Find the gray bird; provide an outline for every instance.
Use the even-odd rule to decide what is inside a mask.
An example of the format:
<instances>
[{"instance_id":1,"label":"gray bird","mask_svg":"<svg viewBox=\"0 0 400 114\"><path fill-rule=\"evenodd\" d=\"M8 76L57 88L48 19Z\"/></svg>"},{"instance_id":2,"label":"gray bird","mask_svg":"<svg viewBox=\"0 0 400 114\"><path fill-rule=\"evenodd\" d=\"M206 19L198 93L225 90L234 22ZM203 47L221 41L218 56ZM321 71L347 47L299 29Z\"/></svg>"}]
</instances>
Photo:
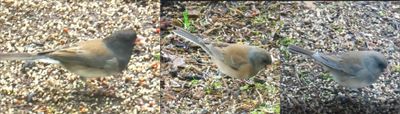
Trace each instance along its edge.
<instances>
[{"instance_id":1,"label":"gray bird","mask_svg":"<svg viewBox=\"0 0 400 114\"><path fill-rule=\"evenodd\" d=\"M353 51L347 52L341 55L336 56L323 54L324 53L313 52L294 45L289 45L289 51L306 55L312 58L322 65L325 69L329 71L333 77L333 79L341 85L355 89L364 87L370 85L375 82L388 66L388 62L384 55L378 52L374 51Z\"/></svg>"}]
</instances>

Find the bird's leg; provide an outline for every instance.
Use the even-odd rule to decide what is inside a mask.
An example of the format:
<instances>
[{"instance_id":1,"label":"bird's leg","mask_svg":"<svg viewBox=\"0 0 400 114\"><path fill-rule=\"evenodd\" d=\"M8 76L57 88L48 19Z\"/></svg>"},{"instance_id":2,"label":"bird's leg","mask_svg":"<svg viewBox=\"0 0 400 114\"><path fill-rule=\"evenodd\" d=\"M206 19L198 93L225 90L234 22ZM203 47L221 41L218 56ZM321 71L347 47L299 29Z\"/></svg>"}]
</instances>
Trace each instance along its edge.
<instances>
[{"instance_id":1,"label":"bird's leg","mask_svg":"<svg viewBox=\"0 0 400 114\"><path fill-rule=\"evenodd\" d=\"M343 87L342 91L343 90L346 98L347 97L349 99L351 99L354 95L353 96L350 94L354 93L357 93L356 97L357 96L361 93L361 90L359 89L353 88L349 88Z\"/></svg>"},{"instance_id":2,"label":"bird's leg","mask_svg":"<svg viewBox=\"0 0 400 114\"><path fill-rule=\"evenodd\" d=\"M217 70L217 76L212 78L215 78L212 80L214 81L214 79L219 79L222 80L223 84L226 85L227 85L226 81L225 80L221 78L221 71L219 70Z\"/></svg>"},{"instance_id":3,"label":"bird's leg","mask_svg":"<svg viewBox=\"0 0 400 114\"><path fill-rule=\"evenodd\" d=\"M345 97L350 98L350 91L349 93L350 89L345 89L347 88L343 87L340 89L345 93L343 93Z\"/></svg>"},{"instance_id":4,"label":"bird's leg","mask_svg":"<svg viewBox=\"0 0 400 114\"><path fill-rule=\"evenodd\" d=\"M82 82L83 82L84 90L85 91L87 91L87 78L85 77L79 76L81 77L79 77Z\"/></svg>"},{"instance_id":5,"label":"bird's leg","mask_svg":"<svg viewBox=\"0 0 400 114\"><path fill-rule=\"evenodd\" d=\"M210 66L208 66L205 73L203 73L203 79L206 75L207 74L209 73ZM218 71L219 73L219 70Z\"/></svg>"},{"instance_id":6,"label":"bird's leg","mask_svg":"<svg viewBox=\"0 0 400 114\"><path fill-rule=\"evenodd\" d=\"M363 93L361 88L356 88L358 89L351 89L351 92L356 92L357 93L356 97L357 95L356 99L351 99L355 102L360 102L363 100L359 98L361 98L361 97L365 98L365 95L361 94ZM359 101L356 101L357 100Z\"/></svg>"},{"instance_id":7,"label":"bird's leg","mask_svg":"<svg viewBox=\"0 0 400 114\"><path fill-rule=\"evenodd\" d=\"M93 88L92 87L93 85L89 82L87 81L90 81L90 78L89 80L85 77L80 76L82 77L79 78L83 81L84 85L84 91L87 92L88 92L88 89ZM88 87L89 87L90 88L88 88Z\"/></svg>"},{"instance_id":8,"label":"bird's leg","mask_svg":"<svg viewBox=\"0 0 400 114\"><path fill-rule=\"evenodd\" d=\"M217 70L217 77L221 77L221 71L219 70Z\"/></svg>"},{"instance_id":9,"label":"bird's leg","mask_svg":"<svg viewBox=\"0 0 400 114\"><path fill-rule=\"evenodd\" d=\"M350 91L349 95L351 93L355 93L353 92L357 93L357 97L361 92L361 89L359 88L351 88Z\"/></svg>"},{"instance_id":10,"label":"bird's leg","mask_svg":"<svg viewBox=\"0 0 400 114\"><path fill-rule=\"evenodd\" d=\"M106 93L104 89L103 88L99 89L98 88L94 89L92 89L96 87L89 81L92 81L92 77L91 79L88 79L84 77L80 77L81 80L85 83L84 88L84 93L86 93L88 95L101 95L105 93ZM97 80L100 82L103 80L101 79Z\"/></svg>"},{"instance_id":11,"label":"bird's leg","mask_svg":"<svg viewBox=\"0 0 400 114\"><path fill-rule=\"evenodd\" d=\"M336 94L335 99L339 100L336 102L343 103L341 104L349 102L351 99L350 95L349 90L344 87L339 87L341 88L337 88L333 89L333 92L332 93Z\"/></svg>"},{"instance_id":12,"label":"bird's leg","mask_svg":"<svg viewBox=\"0 0 400 114\"><path fill-rule=\"evenodd\" d=\"M252 77L250 79L246 79L244 80L245 82L246 83L250 85L254 85L255 84L254 79L256 78Z\"/></svg>"},{"instance_id":13,"label":"bird's leg","mask_svg":"<svg viewBox=\"0 0 400 114\"><path fill-rule=\"evenodd\" d=\"M107 94L111 94L106 92L110 90L108 90L109 88L109 87L108 83L104 83L105 81L109 81L104 77L99 77L101 78L97 78L97 80L99 83L100 88L96 87L95 91L94 89L92 94L94 95L98 95L102 96Z\"/></svg>"}]
</instances>

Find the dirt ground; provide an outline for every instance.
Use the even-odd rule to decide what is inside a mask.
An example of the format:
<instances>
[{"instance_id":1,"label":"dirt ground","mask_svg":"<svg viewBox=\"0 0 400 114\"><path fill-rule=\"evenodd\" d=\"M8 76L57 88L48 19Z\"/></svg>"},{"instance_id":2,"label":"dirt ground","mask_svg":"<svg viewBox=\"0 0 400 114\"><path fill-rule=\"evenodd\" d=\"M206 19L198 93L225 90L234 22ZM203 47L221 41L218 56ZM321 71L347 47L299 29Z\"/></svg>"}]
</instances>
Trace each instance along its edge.
<instances>
[{"instance_id":1,"label":"dirt ground","mask_svg":"<svg viewBox=\"0 0 400 114\"><path fill-rule=\"evenodd\" d=\"M278 113L280 108L279 87L281 65L279 61L274 62L271 66L262 71L255 77L258 81L247 83L242 80L230 78L222 73L219 75L215 65L210 61L210 57L199 47L177 36L170 32L176 26L183 27L183 12L187 9L193 33L202 36L206 42L223 43L241 43L259 46L267 50L279 60L280 38L274 38L274 33L280 29L279 22L279 18L274 10L277 7L265 7L276 3L264 2L259 3L255 2L170 2L168 3L162 3L161 22L162 31L161 35L162 57L162 102L161 108L163 113L208 113L212 112L229 113L255 113L259 112Z\"/></svg>"}]
</instances>

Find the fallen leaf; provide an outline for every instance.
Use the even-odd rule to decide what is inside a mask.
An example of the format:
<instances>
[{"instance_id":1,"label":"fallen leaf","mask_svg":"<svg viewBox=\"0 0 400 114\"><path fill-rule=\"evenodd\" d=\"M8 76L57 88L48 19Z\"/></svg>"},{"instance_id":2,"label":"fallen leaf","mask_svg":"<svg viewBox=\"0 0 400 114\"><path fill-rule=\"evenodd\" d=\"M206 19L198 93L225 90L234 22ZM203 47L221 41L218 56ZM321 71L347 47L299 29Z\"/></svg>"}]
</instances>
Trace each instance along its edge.
<instances>
[{"instance_id":1,"label":"fallen leaf","mask_svg":"<svg viewBox=\"0 0 400 114\"><path fill-rule=\"evenodd\" d=\"M184 59L180 57L176 57L176 58L171 60L173 60L172 64L173 62L173 67L175 68L184 66L185 64L185 63Z\"/></svg>"}]
</instances>

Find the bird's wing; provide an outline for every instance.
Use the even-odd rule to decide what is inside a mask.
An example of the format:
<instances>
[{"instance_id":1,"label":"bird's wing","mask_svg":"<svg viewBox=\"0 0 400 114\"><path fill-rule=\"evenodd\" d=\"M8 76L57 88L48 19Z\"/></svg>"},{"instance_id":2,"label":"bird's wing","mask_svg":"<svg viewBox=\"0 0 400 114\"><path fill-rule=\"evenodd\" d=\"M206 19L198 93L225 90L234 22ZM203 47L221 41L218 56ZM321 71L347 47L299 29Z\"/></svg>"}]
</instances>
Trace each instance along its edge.
<instances>
[{"instance_id":1,"label":"bird's wing","mask_svg":"<svg viewBox=\"0 0 400 114\"><path fill-rule=\"evenodd\" d=\"M113 55L100 40L94 40L92 41L87 41L79 44L78 46L57 50L47 54L46 55L61 62L65 62L78 64L93 67L103 68L108 62L110 60L114 60L115 58Z\"/></svg>"},{"instance_id":2,"label":"bird's wing","mask_svg":"<svg viewBox=\"0 0 400 114\"><path fill-rule=\"evenodd\" d=\"M243 65L249 64L249 62L247 56L247 51L240 51L241 48L225 48L225 50L221 51L223 58L224 63L231 67L231 68L236 70L240 69ZM240 50L237 50L238 49Z\"/></svg>"},{"instance_id":3,"label":"bird's wing","mask_svg":"<svg viewBox=\"0 0 400 114\"><path fill-rule=\"evenodd\" d=\"M362 70L363 70L363 67L359 64L343 64L341 68L341 72L342 71L348 74L352 74L349 76L357 76L357 73Z\"/></svg>"},{"instance_id":4,"label":"bird's wing","mask_svg":"<svg viewBox=\"0 0 400 114\"><path fill-rule=\"evenodd\" d=\"M325 66L329 67L329 68L344 72L345 73L352 75L350 76L354 76L356 75L358 71L362 70L363 67L361 65L359 61L355 60L356 61L351 61L347 58L341 58L333 56L327 55L320 53L315 53L314 55L313 53L313 58L317 60L319 62Z\"/></svg>"},{"instance_id":5,"label":"bird's wing","mask_svg":"<svg viewBox=\"0 0 400 114\"><path fill-rule=\"evenodd\" d=\"M248 64L248 62L246 61L247 60L239 56L226 56L224 62L225 63L233 69L237 70L241 68L241 66L246 65L244 64Z\"/></svg>"},{"instance_id":6,"label":"bird's wing","mask_svg":"<svg viewBox=\"0 0 400 114\"><path fill-rule=\"evenodd\" d=\"M339 58L328 55L321 53L316 52L316 54L315 52L312 56L315 60L324 65L330 68L336 69L340 69L340 65L339 63L340 59Z\"/></svg>"},{"instance_id":7,"label":"bird's wing","mask_svg":"<svg viewBox=\"0 0 400 114\"><path fill-rule=\"evenodd\" d=\"M363 57L362 55L360 56L356 56L362 53L358 53L348 52L350 53L346 53L346 54L341 56L340 67L342 71L346 73L351 74L354 76L360 72L361 71L365 69L365 67L363 67L362 60L363 59L358 57Z\"/></svg>"},{"instance_id":8,"label":"bird's wing","mask_svg":"<svg viewBox=\"0 0 400 114\"><path fill-rule=\"evenodd\" d=\"M206 45L206 46L209 51L210 52L206 52L215 59L222 61L224 61L225 57L225 53L224 55L223 51L221 51L221 48L215 47L214 46L210 44L211 45Z\"/></svg>"}]
</instances>

